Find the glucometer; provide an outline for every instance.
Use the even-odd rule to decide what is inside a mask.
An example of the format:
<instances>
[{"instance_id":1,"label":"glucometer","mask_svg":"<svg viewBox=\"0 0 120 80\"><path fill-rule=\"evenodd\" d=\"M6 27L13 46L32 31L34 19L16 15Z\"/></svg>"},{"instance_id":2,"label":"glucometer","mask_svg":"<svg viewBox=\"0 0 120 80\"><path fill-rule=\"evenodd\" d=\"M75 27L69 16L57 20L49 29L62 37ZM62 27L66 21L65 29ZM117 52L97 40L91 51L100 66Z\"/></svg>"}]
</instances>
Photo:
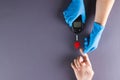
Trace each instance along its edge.
<instances>
[{"instance_id":1,"label":"glucometer","mask_svg":"<svg viewBox=\"0 0 120 80\"><path fill-rule=\"evenodd\" d=\"M83 24L81 18L81 16L80 16L73 22L72 27L72 31L76 34L80 34L78 33L82 32L83 28Z\"/></svg>"},{"instance_id":2,"label":"glucometer","mask_svg":"<svg viewBox=\"0 0 120 80\"><path fill-rule=\"evenodd\" d=\"M80 16L73 22L72 27L72 31L73 31L75 35L75 39L74 46L76 49L80 48L79 36L77 35L83 31L83 26L84 24L82 22L81 16Z\"/></svg>"}]
</instances>

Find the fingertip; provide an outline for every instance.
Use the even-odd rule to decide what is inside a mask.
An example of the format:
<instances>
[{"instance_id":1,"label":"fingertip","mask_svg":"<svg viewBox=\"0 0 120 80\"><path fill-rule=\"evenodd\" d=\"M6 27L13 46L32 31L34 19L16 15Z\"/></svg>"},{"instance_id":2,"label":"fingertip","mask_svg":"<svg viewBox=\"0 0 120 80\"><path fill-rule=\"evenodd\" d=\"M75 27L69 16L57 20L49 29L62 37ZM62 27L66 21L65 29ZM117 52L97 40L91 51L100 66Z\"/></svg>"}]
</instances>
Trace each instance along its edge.
<instances>
[{"instance_id":1,"label":"fingertip","mask_svg":"<svg viewBox=\"0 0 120 80\"><path fill-rule=\"evenodd\" d=\"M73 67L73 63L71 61L71 67Z\"/></svg>"},{"instance_id":2,"label":"fingertip","mask_svg":"<svg viewBox=\"0 0 120 80\"><path fill-rule=\"evenodd\" d=\"M87 37L86 38L85 36L84 41L87 41Z\"/></svg>"},{"instance_id":3,"label":"fingertip","mask_svg":"<svg viewBox=\"0 0 120 80\"><path fill-rule=\"evenodd\" d=\"M72 69L75 69L73 63L71 63L71 65Z\"/></svg>"},{"instance_id":4,"label":"fingertip","mask_svg":"<svg viewBox=\"0 0 120 80\"><path fill-rule=\"evenodd\" d=\"M65 20L66 20L66 16L67 16L65 11L64 10L63 15Z\"/></svg>"},{"instance_id":5,"label":"fingertip","mask_svg":"<svg viewBox=\"0 0 120 80\"><path fill-rule=\"evenodd\" d=\"M68 22L69 26L72 27L73 21L71 17Z\"/></svg>"},{"instance_id":6,"label":"fingertip","mask_svg":"<svg viewBox=\"0 0 120 80\"><path fill-rule=\"evenodd\" d=\"M69 23L69 27L72 27L72 23Z\"/></svg>"},{"instance_id":7,"label":"fingertip","mask_svg":"<svg viewBox=\"0 0 120 80\"><path fill-rule=\"evenodd\" d=\"M82 15L82 22L85 23L86 18L85 13Z\"/></svg>"},{"instance_id":8,"label":"fingertip","mask_svg":"<svg viewBox=\"0 0 120 80\"><path fill-rule=\"evenodd\" d=\"M84 45L88 45L88 42L86 41L85 40Z\"/></svg>"},{"instance_id":9,"label":"fingertip","mask_svg":"<svg viewBox=\"0 0 120 80\"><path fill-rule=\"evenodd\" d=\"M84 47L88 46L88 39L86 38L84 38Z\"/></svg>"},{"instance_id":10,"label":"fingertip","mask_svg":"<svg viewBox=\"0 0 120 80\"><path fill-rule=\"evenodd\" d=\"M85 23L85 19L82 19L82 23L86 24Z\"/></svg>"},{"instance_id":11,"label":"fingertip","mask_svg":"<svg viewBox=\"0 0 120 80\"><path fill-rule=\"evenodd\" d=\"M76 66L76 59L74 59L74 63Z\"/></svg>"},{"instance_id":12,"label":"fingertip","mask_svg":"<svg viewBox=\"0 0 120 80\"><path fill-rule=\"evenodd\" d=\"M80 63L83 62L83 58L84 57L80 56L79 61Z\"/></svg>"},{"instance_id":13,"label":"fingertip","mask_svg":"<svg viewBox=\"0 0 120 80\"><path fill-rule=\"evenodd\" d=\"M80 47L80 52L83 57L84 54L82 47L81 49Z\"/></svg>"},{"instance_id":14,"label":"fingertip","mask_svg":"<svg viewBox=\"0 0 120 80\"><path fill-rule=\"evenodd\" d=\"M65 11L67 10L63 11L63 15L66 15L67 11Z\"/></svg>"}]
</instances>

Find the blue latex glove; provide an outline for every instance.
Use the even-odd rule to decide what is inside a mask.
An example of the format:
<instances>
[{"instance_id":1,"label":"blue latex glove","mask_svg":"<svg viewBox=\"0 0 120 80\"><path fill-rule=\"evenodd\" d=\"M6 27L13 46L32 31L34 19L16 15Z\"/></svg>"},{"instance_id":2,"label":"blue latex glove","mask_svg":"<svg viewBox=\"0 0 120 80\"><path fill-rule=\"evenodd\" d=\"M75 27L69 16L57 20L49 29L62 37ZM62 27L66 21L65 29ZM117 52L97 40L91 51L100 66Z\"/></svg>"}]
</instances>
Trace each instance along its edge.
<instances>
[{"instance_id":1,"label":"blue latex glove","mask_svg":"<svg viewBox=\"0 0 120 80\"><path fill-rule=\"evenodd\" d=\"M82 22L85 23L86 16L85 13L84 1L82 0L72 0L72 1L68 7L63 13L66 23L71 27L72 27L72 24L81 14L82 18Z\"/></svg>"},{"instance_id":2,"label":"blue latex glove","mask_svg":"<svg viewBox=\"0 0 120 80\"><path fill-rule=\"evenodd\" d=\"M92 51L96 49L100 40L102 33L104 29L104 27L99 24L95 22L94 21L94 25L92 31L93 32L91 32L89 37L84 39L85 40L84 43L84 53L92 52Z\"/></svg>"}]
</instances>

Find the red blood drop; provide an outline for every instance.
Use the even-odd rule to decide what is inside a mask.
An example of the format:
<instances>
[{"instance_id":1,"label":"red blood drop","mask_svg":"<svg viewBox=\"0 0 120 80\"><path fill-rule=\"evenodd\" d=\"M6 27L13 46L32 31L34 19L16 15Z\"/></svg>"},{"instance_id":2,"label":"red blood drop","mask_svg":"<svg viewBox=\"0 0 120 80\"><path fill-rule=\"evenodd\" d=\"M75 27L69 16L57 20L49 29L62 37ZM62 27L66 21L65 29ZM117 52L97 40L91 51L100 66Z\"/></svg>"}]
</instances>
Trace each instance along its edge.
<instances>
[{"instance_id":1,"label":"red blood drop","mask_svg":"<svg viewBox=\"0 0 120 80\"><path fill-rule=\"evenodd\" d=\"M77 41L75 43L74 41L74 46L77 50L80 46L80 42L78 41Z\"/></svg>"}]
</instances>

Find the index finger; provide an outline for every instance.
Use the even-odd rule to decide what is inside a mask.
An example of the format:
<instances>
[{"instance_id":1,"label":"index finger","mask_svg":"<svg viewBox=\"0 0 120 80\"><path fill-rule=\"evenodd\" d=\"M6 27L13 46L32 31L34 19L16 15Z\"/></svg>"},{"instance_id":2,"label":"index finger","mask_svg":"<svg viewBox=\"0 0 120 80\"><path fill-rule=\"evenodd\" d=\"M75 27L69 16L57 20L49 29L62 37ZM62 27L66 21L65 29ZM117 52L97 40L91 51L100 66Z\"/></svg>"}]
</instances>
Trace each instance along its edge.
<instances>
[{"instance_id":1,"label":"index finger","mask_svg":"<svg viewBox=\"0 0 120 80\"><path fill-rule=\"evenodd\" d=\"M84 54L82 49L80 49L80 51L83 57L83 61L87 64L91 66L91 63L89 58L87 54Z\"/></svg>"}]
</instances>

